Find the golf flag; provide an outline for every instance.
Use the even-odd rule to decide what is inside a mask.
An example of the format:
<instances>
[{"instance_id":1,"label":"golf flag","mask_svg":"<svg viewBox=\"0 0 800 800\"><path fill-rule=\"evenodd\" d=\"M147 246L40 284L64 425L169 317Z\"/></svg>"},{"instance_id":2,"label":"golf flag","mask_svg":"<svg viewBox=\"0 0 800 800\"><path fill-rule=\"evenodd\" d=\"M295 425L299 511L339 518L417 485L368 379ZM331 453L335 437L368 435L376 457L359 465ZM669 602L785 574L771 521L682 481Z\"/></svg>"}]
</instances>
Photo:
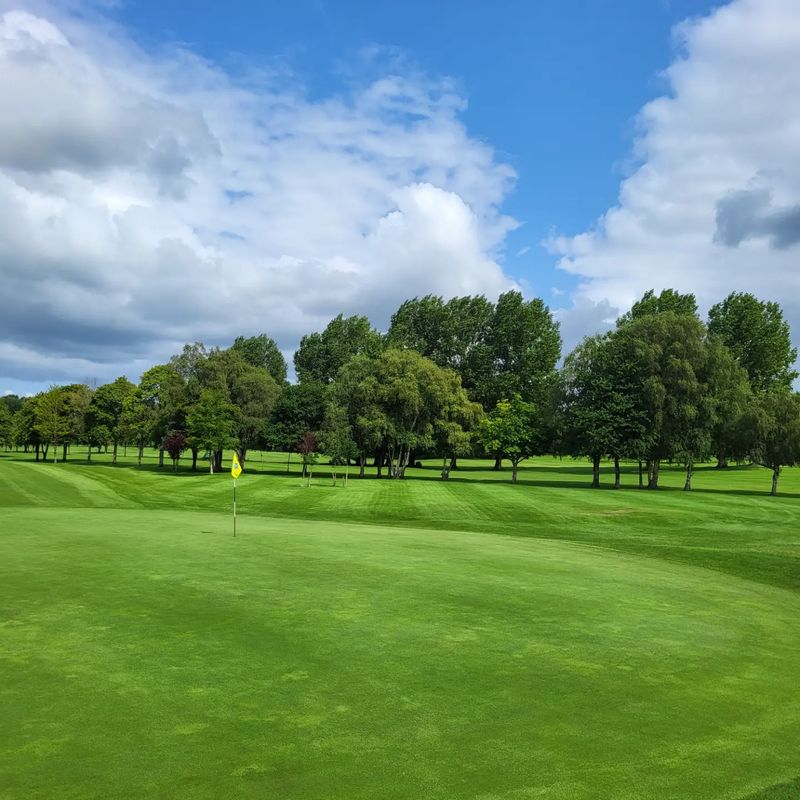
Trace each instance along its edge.
<instances>
[{"instance_id":1,"label":"golf flag","mask_svg":"<svg viewBox=\"0 0 800 800\"><path fill-rule=\"evenodd\" d=\"M240 464L236 452L233 455L231 470L231 474L234 479L238 478L242 471L242 468Z\"/></svg>"}]
</instances>

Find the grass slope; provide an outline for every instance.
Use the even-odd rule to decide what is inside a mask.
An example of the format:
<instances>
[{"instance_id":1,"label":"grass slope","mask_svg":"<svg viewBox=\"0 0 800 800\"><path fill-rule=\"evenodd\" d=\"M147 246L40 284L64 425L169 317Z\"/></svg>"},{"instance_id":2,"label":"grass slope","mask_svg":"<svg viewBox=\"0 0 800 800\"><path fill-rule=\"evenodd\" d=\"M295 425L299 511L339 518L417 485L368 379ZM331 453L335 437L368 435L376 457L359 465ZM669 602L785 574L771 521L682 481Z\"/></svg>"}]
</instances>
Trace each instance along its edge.
<instances>
[{"instance_id":1,"label":"grass slope","mask_svg":"<svg viewBox=\"0 0 800 800\"><path fill-rule=\"evenodd\" d=\"M309 489L276 455L251 458L239 483L240 537L230 537L230 477L170 471L95 463L41 464L7 453L0 465L0 798L382 798L782 800L799 796L800 698L796 690L800 649L800 474L787 470L779 498L763 497L770 475L759 469L699 470L696 492L588 491L586 465L537 459L522 472L522 486L474 461L447 482L437 481L434 465L403 482L351 480L346 490L318 476ZM666 471L666 487L680 485L680 471Z\"/></svg>"}]
</instances>

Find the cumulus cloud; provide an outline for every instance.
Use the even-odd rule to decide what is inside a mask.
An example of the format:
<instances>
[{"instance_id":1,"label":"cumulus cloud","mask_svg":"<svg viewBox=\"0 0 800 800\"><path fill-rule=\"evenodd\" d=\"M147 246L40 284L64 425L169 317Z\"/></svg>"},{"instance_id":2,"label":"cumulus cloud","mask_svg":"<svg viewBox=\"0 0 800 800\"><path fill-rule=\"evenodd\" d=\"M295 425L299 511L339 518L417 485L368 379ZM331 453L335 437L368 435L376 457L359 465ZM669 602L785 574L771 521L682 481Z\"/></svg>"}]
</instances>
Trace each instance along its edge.
<instances>
[{"instance_id":1,"label":"cumulus cloud","mask_svg":"<svg viewBox=\"0 0 800 800\"><path fill-rule=\"evenodd\" d=\"M241 333L270 332L286 350L338 312L370 314L380 325L401 300L418 293L485 293L492 297L514 284L497 262L506 234L517 224L499 210L516 176L486 144L470 137L458 117L465 103L448 81L414 73L386 74L366 85L318 100L309 100L298 83L255 72L238 80L179 47L156 55L143 51L110 25L53 11L9 10L0 17L0 267L5 308L0 318L0 376L29 381L108 379L121 372L131 374L178 349L185 340L224 343Z\"/></svg>"},{"instance_id":2,"label":"cumulus cloud","mask_svg":"<svg viewBox=\"0 0 800 800\"><path fill-rule=\"evenodd\" d=\"M560 267L582 279L576 294L577 304L606 303L624 310L646 289L671 287L695 292L704 309L733 290L744 290L782 303L796 331L800 334L800 273L798 266L800 235L800 5L794 0L735 0L707 16L685 22L675 32L678 54L664 75L670 91L644 107L639 116L639 133L634 151L639 165L621 184L618 204L603 215L595 228L577 236L553 238L548 244L561 258Z\"/></svg>"}]
</instances>

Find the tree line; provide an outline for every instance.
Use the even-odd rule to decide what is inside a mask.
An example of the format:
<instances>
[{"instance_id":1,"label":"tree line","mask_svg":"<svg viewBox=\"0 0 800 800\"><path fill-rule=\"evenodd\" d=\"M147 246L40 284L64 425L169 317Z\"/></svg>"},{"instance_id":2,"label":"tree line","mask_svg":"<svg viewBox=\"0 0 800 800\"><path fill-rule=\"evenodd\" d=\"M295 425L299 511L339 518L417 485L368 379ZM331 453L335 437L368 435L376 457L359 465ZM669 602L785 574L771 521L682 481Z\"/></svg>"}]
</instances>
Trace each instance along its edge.
<instances>
[{"instance_id":1,"label":"tree line","mask_svg":"<svg viewBox=\"0 0 800 800\"><path fill-rule=\"evenodd\" d=\"M305 473L322 454L337 465L374 463L378 477L401 478L419 458L440 457L445 480L463 455L493 456L497 470L510 461L514 483L520 462L531 456L549 454L590 458L593 486L599 486L601 460L614 460L614 488L620 487L620 461L639 462L639 484L656 489L664 461L686 465L685 489L691 489L694 464L714 457L721 468L732 462L752 462L771 468L774 495L781 469L800 462L800 400L792 388L796 350L792 347L789 327L778 304L735 292L711 308L706 323L699 318L695 296L666 289L657 295L649 290L607 333L586 337L562 362L559 326L544 301L510 290L493 303L482 296L413 298L399 306L386 333L379 332L365 316L335 317L323 331L305 335L293 357L297 382L287 382L287 365L276 343L266 335L237 338L227 350L187 344L179 355L146 371L136 385L123 376L93 390L82 384L55 386L33 397L6 396L0 404L0 444L34 451L36 459L67 459L70 444L86 444L89 460L94 449L110 449L115 463L120 445L136 447L140 465L146 447L157 447L161 467L169 457L175 469L186 451L195 470L202 455L212 473L221 470L224 450L235 449L243 466L252 448L300 452Z\"/></svg>"}]
</instances>

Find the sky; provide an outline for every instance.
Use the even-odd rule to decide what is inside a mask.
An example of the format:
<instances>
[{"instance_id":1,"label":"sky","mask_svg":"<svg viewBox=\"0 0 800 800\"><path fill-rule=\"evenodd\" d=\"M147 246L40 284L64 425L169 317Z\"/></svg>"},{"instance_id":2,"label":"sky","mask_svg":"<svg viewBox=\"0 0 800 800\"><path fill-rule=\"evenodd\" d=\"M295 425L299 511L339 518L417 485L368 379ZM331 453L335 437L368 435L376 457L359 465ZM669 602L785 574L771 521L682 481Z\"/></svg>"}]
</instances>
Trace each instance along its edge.
<instances>
[{"instance_id":1,"label":"sky","mask_svg":"<svg viewBox=\"0 0 800 800\"><path fill-rule=\"evenodd\" d=\"M495 296L511 288L544 298L561 324L565 353L587 334L606 328L648 288L694 291L703 312L734 289L781 302L795 330L800 331L797 260L800 242L800 5L796 0L651 0L379 3L349 0L195 2L117 2L0 0L0 392L30 393L63 381L105 382L123 373L132 379L194 340L225 347L237 336L267 332L289 357L301 338L340 312L366 314L382 329L403 299L422 294Z\"/></svg>"}]
</instances>

